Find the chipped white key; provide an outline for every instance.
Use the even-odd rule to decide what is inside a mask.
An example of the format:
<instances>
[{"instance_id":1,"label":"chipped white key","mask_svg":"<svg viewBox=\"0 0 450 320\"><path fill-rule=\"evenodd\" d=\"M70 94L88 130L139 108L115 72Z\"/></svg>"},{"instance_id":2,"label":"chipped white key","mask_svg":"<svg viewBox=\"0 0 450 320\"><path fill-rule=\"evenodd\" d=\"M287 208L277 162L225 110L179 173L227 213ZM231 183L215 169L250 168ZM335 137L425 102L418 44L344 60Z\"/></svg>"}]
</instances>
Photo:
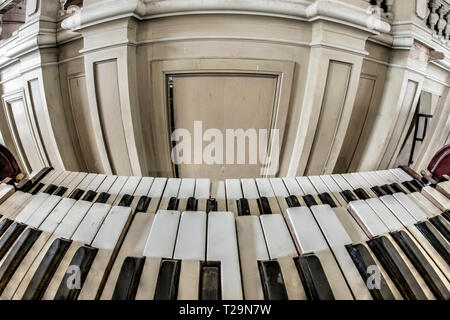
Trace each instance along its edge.
<instances>
[{"instance_id":1,"label":"chipped white key","mask_svg":"<svg viewBox=\"0 0 450 320\"><path fill-rule=\"evenodd\" d=\"M85 216L92 204L91 202L80 200L68 211L66 215L62 221L55 230L55 234L66 239L70 239Z\"/></svg>"},{"instance_id":2,"label":"chipped white key","mask_svg":"<svg viewBox=\"0 0 450 320\"><path fill-rule=\"evenodd\" d=\"M69 211L77 202L76 200L69 198L63 198L53 210L46 218L38 228L44 232L53 233L60 223L64 218Z\"/></svg>"},{"instance_id":3,"label":"chipped white key","mask_svg":"<svg viewBox=\"0 0 450 320\"><path fill-rule=\"evenodd\" d=\"M173 257L174 259L191 260L205 260L206 232L206 213L199 211L187 211L182 213L179 225Z\"/></svg>"},{"instance_id":4,"label":"chipped white key","mask_svg":"<svg viewBox=\"0 0 450 320\"><path fill-rule=\"evenodd\" d=\"M28 219L27 224L32 227L38 228L41 224L53 210L58 204L62 199L60 196L52 195L50 195L47 199L33 215Z\"/></svg>"},{"instance_id":5,"label":"chipped white key","mask_svg":"<svg viewBox=\"0 0 450 320\"><path fill-rule=\"evenodd\" d=\"M413 202L413 200L403 193L397 193L393 194L394 198L402 204L404 208L408 210L408 211L417 221L421 221L427 218L427 216L425 212L418 206Z\"/></svg>"},{"instance_id":6,"label":"chipped white key","mask_svg":"<svg viewBox=\"0 0 450 320\"><path fill-rule=\"evenodd\" d=\"M371 198L366 200L366 202L382 221L391 232L401 230L403 226L399 220L396 217L382 201L378 198Z\"/></svg>"},{"instance_id":7,"label":"chipped white key","mask_svg":"<svg viewBox=\"0 0 450 320\"><path fill-rule=\"evenodd\" d=\"M411 226L417 222L413 216L391 195L386 195L379 198L394 214L401 223L405 226Z\"/></svg>"}]
</instances>

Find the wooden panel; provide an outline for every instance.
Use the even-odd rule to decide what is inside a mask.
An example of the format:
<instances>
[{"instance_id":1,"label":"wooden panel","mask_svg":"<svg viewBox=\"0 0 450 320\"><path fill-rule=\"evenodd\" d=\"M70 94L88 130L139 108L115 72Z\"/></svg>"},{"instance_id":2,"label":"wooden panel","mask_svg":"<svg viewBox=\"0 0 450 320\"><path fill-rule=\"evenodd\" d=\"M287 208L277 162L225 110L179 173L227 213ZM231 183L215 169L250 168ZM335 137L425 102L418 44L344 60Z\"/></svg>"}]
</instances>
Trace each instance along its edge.
<instances>
[{"instance_id":1,"label":"wooden panel","mask_svg":"<svg viewBox=\"0 0 450 320\"><path fill-rule=\"evenodd\" d=\"M81 150L86 167L89 172L99 172L101 169L101 163L99 163L96 155L98 151L96 147L95 137L93 131L86 87L86 80L84 75L80 75L76 76L70 76L68 79L68 84L71 109Z\"/></svg>"},{"instance_id":2,"label":"wooden panel","mask_svg":"<svg viewBox=\"0 0 450 320\"><path fill-rule=\"evenodd\" d=\"M369 109L372 99L376 81L373 77L363 75L360 79L352 115L341 151L334 170L335 173L343 173L347 172L354 155L364 127L366 123Z\"/></svg>"},{"instance_id":3,"label":"wooden panel","mask_svg":"<svg viewBox=\"0 0 450 320\"><path fill-rule=\"evenodd\" d=\"M312 148L306 169L307 175L320 174L327 170L326 165L330 156L334 141L341 119L349 85L350 77L352 68L352 64L335 61L330 61L324 95L317 127Z\"/></svg>"},{"instance_id":4,"label":"wooden panel","mask_svg":"<svg viewBox=\"0 0 450 320\"><path fill-rule=\"evenodd\" d=\"M40 150L36 138L35 133L33 130L29 115L23 97L5 102L9 119L8 120L14 141L16 147L19 151L21 159L24 164L27 171L30 172L39 170L46 165L46 163Z\"/></svg>"},{"instance_id":5,"label":"wooden panel","mask_svg":"<svg viewBox=\"0 0 450 320\"><path fill-rule=\"evenodd\" d=\"M128 175L133 175L127 148L122 120L119 91L118 80L117 59L94 63L94 68L95 86L97 101L99 115L104 141L110 162L113 174Z\"/></svg>"},{"instance_id":6,"label":"wooden panel","mask_svg":"<svg viewBox=\"0 0 450 320\"><path fill-rule=\"evenodd\" d=\"M191 134L192 140L190 144L194 145L194 121L202 121L203 127L203 132L211 128L220 130L224 138L222 151L224 164L186 164L178 165L179 177L202 177L216 180L228 178L260 177L261 166L259 163L258 154L252 154L256 159L257 164L250 164L248 139L246 139L246 147L245 164L237 164L237 138L234 144L234 164L225 164L226 158L225 143L226 129L257 129L263 129L270 130L273 114L277 77L273 76L243 75L219 75L178 76L174 78L174 120L175 128L187 129ZM211 142L204 142L202 149L196 152L200 152ZM191 148L192 162L194 162L194 148ZM256 139L260 138L255 134Z\"/></svg>"}]
</instances>

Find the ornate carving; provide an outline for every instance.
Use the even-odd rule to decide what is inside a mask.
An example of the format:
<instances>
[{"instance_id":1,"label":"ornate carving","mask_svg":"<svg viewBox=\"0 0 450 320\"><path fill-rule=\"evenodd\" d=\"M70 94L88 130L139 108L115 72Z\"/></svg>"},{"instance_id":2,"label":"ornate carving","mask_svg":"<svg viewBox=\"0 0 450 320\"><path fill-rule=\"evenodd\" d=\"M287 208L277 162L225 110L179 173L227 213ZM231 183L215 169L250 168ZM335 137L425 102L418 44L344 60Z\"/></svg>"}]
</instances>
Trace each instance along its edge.
<instances>
[{"instance_id":1,"label":"ornate carving","mask_svg":"<svg viewBox=\"0 0 450 320\"><path fill-rule=\"evenodd\" d=\"M435 31L436 25L437 24L439 20L439 16L436 12L441 5L439 1L437 0L430 0L430 9L431 11L428 20L429 28L430 26L431 30Z\"/></svg>"},{"instance_id":2,"label":"ornate carving","mask_svg":"<svg viewBox=\"0 0 450 320\"><path fill-rule=\"evenodd\" d=\"M438 11L439 15L439 19L437 24L438 34L439 37L443 36L443 32L447 24L447 22L445 18L444 17L449 11L449 9L442 5L439 9Z\"/></svg>"}]
</instances>

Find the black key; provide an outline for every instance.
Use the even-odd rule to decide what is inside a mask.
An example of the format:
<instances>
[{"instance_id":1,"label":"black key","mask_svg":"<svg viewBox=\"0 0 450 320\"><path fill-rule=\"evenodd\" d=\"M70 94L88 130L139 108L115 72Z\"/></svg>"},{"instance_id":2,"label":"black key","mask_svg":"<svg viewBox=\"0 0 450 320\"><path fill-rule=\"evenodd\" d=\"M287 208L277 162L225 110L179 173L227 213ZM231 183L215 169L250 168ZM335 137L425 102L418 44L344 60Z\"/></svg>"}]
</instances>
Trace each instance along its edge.
<instances>
[{"instance_id":1,"label":"black key","mask_svg":"<svg viewBox=\"0 0 450 320\"><path fill-rule=\"evenodd\" d=\"M380 197L386 195L388 194L383 190L383 189L378 186L373 186L375 187L371 187L371 190L378 196L376 197Z\"/></svg>"},{"instance_id":2,"label":"black key","mask_svg":"<svg viewBox=\"0 0 450 320\"><path fill-rule=\"evenodd\" d=\"M306 294L309 300L335 300L335 298L328 281L325 273L322 267L319 259L315 255L311 254L307 254L296 258L294 260L304 288Z\"/></svg>"},{"instance_id":3,"label":"black key","mask_svg":"<svg viewBox=\"0 0 450 320\"><path fill-rule=\"evenodd\" d=\"M214 263L208 262L202 266L200 278L200 294L199 296L200 300L221 300L221 287L220 282L221 284L220 271L220 263Z\"/></svg>"},{"instance_id":4,"label":"black key","mask_svg":"<svg viewBox=\"0 0 450 320\"><path fill-rule=\"evenodd\" d=\"M416 190L417 188L420 192L424 186L424 184L420 181L416 179L414 179L410 181L411 184L416 187Z\"/></svg>"},{"instance_id":5,"label":"black key","mask_svg":"<svg viewBox=\"0 0 450 320\"><path fill-rule=\"evenodd\" d=\"M136 212L146 212L148 208L151 201L151 198L146 196L141 196L136 207Z\"/></svg>"},{"instance_id":6,"label":"black key","mask_svg":"<svg viewBox=\"0 0 450 320\"><path fill-rule=\"evenodd\" d=\"M177 296L178 289L179 277L181 266L181 260L175 260L163 259L161 262L157 282L155 292L154 300L176 300Z\"/></svg>"},{"instance_id":7,"label":"black key","mask_svg":"<svg viewBox=\"0 0 450 320\"><path fill-rule=\"evenodd\" d=\"M257 201L259 209L261 215L264 214L272 214L272 210L271 210L269 202L267 198L268 197L262 197L258 199L257 200Z\"/></svg>"},{"instance_id":8,"label":"black key","mask_svg":"<svg viewBox=\"0 0 450 320\"><path fill-rule=\"evenodd\" d=\"M285 199L287 203L290 208L295 207L299 207L301 206L299 201L298 200L297 196L293 195L290 196L285 198Z\"/></svg>"},{"instance_id":9,"label":"black key","mask_svg":"<svg viewBox=\"0 0 450 320\"><path fill-rule=\"evenodd\" d=\"M443 217L439 216L436 216L429 219L429 220L439 232L443 235L446 240L450 242L450 232L448 228L448 223Z\"/></svg>"},{"instance_id":10,"label":"black key","mask_svg":"<svg viewBox=\"0 0 450 320\"><path fill-rule=\"evenodd\" d=\"M26 226L25 224L15 222L15 223L11 224L9 228L7 229L3 235L0 240L0 260L2 259L9 250L11 246L15 243L16 240L22 233L25 230Z\"/></svg>"},{"instance_id":11,"label":"black key","mask_svg":"<svg viewBox=\"0 0 450 320\"><path fill-rule=\"evenodd\" d=\"M374 238L368 242L369 246L380 262L404 298L411 300L425 300L426 296L406 264L393 245L385 236L384 236Z\"/></svg>"},{"instance_id":12,"label":"black key","mask_svg":"<svg viewBox=\"0 0 450 320\"><path fill-rule=\"evenodd\" d=\"M54 195L62 197L64 194L68 189L65 187L61 186L59 187L55 190Z\"/></svg>"},{"instance_id":13,"label":"black key","mask_svg":"<svg viewBox=\"0 0 450 320\"><path fill-rule=\"evenodd\" d=\"M353 193L349 190L345 190L340 193L343 197L347 203L352 201L356 201L357 199Z\"/></svg>"},{"instance_id":14,"label":"black key","mask_svg":"<svg viewBox=\"0 0 450 320\"><path fill-rule=\"evenodd\" d=\"M402 189L398 183L393 183L390 185L393 190L397 193L407 193L403 190L405 189Z\"/></svg>"},{"instance_id":15,"label":"black key","mask_svg":"<svg viewBox=\"0 0 450 320\"><path fill-rule=\"evenodd\" d=\"M218 206L217 201L217 200L213 198L209 198L207 201L206 208L206 213L217 211Z\"/></svg>"},{"instance_id":16,"label":"black key","mask_svg":"<svg viewBox=\"0 0 450 320\"><path fill-rule=\"evenodd\" d=\"M122 265L118 279L113 293L112 300L134 300L137 292L142 272L145 262L145 257L127 257Z\"/></svg>"},{"instance_id":17,"label":"black key","mask_svg":"<svg viewBox=\"0 0 450 320\"><path fill-rule=\"evenodd\" d=\"M90 202L92 202L95 198L97 196L97 192L90 190L89 191L88 190L82 200Z\"/></svg>"},{"instance_id":18,"label":"black key","mask_svg":"<svg viewBox=\"0 0 450 320\"><path fill-rule=\"evenodd\" d=\"M51 195L52 194L56 191L58 187L56 185L50 184L43 192Z\"/></svg>"},{"instance_id":19,"label":"black key","mask_svg":"<svg viewBox=\"0 0 450 320\"><path fill-rule=\"evenodd\" d=\"M177 210L179 202L179 201L180 200L175 197L171 197L168 204L167 210Z\"/></svg>"},{"instance_id":20,"label":"black key","mask_svg":"<svg viewBox=\"0 0 450 320\"><path fill-rule=\"evenodd\" d=\"M378 268L373 272L380 272L376 263L365 246L361 244L354 245L346 245L347 250L359 272L362 278L367 285L369 278L374 274L370 268L376 267ZM372 288L368 288L371 295L374 300L394 300L394 297L383 276L380 273L379 284L379 288L374 287Z\"/></svg>"},{"instance_id":21,"label":"black key","mask_svg":"<svg viewBox=\"0 0 450 320\"><path fill-rule=\"evenodd\" d=\"M264 296L266 300L288 300L288 297L280 267L278 261L274 260L268 261L258 261L258 265L259 269Z\"/></svg>"},{"instance_id":22,"label":"black key","mask_svg":"<svg viewBox=\"0 0 450 320\"><path fill-rule=\"evenodd\" d=\"M134 197L131 195L126 194L124 195L123 195L118 205L119 206L126 207L130 207L130 206L132 202Z\"/></svg>"},{"instance_id":23,"label":"black key","mask_svg":"<svg viewBox=\"0 0 450 320\"><path fill-rule=\"evenodd\" d=\"M316 205L317 205L317 203L315 199L312 195L307 195L303 196L303 198L307 206L310 207Z\"/></svg>"},{"instance_id":24,"label":"black key","mask_svg":"<svg viewBox=\"0 0 450 320\"><path fill-rule=\"evenodd\" d=\"M41 233L41 231L32 228L28 228L21 236L4 261L0 269L0 295L2 294L8 283L22 261Z\"/></svg>"},{"instance_id":25,"label":"black key","mask_svg":"<svg viewBox=\"0 0 450 320\"><path fill-rule=\"evenodd\" d=\"M6 230L8 230L8 229L13 222L12 220L6 218L0 221L0 238L3 235Z\"/></svg>"},{"instance_id":26,"label":"black key","mask_svg":"<svg viewBox=\"0 0 450 320\"><path fill-rule=\"evenodd\" d=\"M72 194L68 197L75 200L79 200L84 193L84 191L80 189L76 189L71 193Z\"/></svg>"},{"instance_id":27,"label":"black key","mask_svg":"<svg viewBox=\"0 0 450 320\"><path fill-rule=\"evenodd\" d=\"M54 298L56 300L76 300L82 288L91 266L94 261L96 255L99 249L83 246L78 249L74 255L71 261L68 269L65 274L56 294Z\"/></svg>"},{"instance_id":28,"label":"black key","mask_svg":"<svg viewBox=\"0 0 450 320\"><path fill-rule=\"evenodd\" d=\"M97 198L95 202L98 203L106 203L110 197L110 194L106 193L107 192L102 192Z\"/></svg>"},{"instance_id":29,"label":"black key","mask_svg":"<svg viewBox=\"0 0 450 320\"><path fill-rule=\"evenodd\" d=\"M420 192L420 190L415 187L410 181L406 181L402 182L402 184L406 189L407 187L408 191L413 192Z\"/></svg>"},{"instance_id":30,"label":"black key","mask_svg":"<svg viewBox=\"0 0 450 320\"><path fill-rule=\"evenodd\" d=\"M237 204L238 214L240 216L246 215L250 215L251 214L250 211L248 200L244 198L237 200Z\"/></svg>"},{"instance_id":31,"label":"black key","mask_svg":"<svg viewBox=\"0 0 450 320\"><path fill-rule=\"evenodd\" d=\"M360 188L353 190L353 191L360 200L366 200L370 198L370 196L361 188Z\"/></svg>"},{"instance_id":32,"label":"black key","mask_svg":"<svg viewBox=\"0 0 450 320\"><path fill-rule=\"evenodd\" d=\"M33 189L31 193L33 195L35 195L46 185L42 183L38 183L34 189Z\"/></svg>"},{"instance_id":33,"label":"black key","mask_svg":"<svg viewBox=\"0 0 450 320\"><path fill-rule=\"evenodd\" d=\"M391 195L395 193L395 192L391 187L390 185L384 184L386 185L382 185L381 188L389 195Z\"/></svg>"},{"instance_id":34,"label":"black key","mask_svg":"<svg viewBox=\"0 0 450 320\"><path fill-rule=\"evenodd\" d=\"M37 300L41 299L46 290L48 285L65 254L71 243L71 241L59 238L54 241L46 253L34 274L21 300Z\"/></svg>"},{"instance_id":35,"label":"black key","mask_svg":"<svg viewBox=\"0 0 450 320\"><path fill-rule=\"evenodd\" d=\"M321 200L323 204L327 204L331 207L333 208L337 207L336 203L334 201L330 195L331 194L325 193L323 193L318 195L320 200Z\"/></svg>"},{"instance_id":36,"label":"black key","mask_svg":"<svg viewBox=\"0 0 450 320\"><path fill-rule=\"evenodd\" d=\"M429 221L419 222L415 225L435 249L450 266L450 247L447 241L443 237Z\"/></svg>"},{"instance_id":37,"label":"black key","mask_svg":"<svg viewBox=\"0 0 450 320\"><path fill-rule=\"evenodd\" d=\"M41 169L33 178L29 179L23 179L16 185L16 189L24 192L28 192L37 184L41 181L43 177L49 173L54 168L48 167Z\"/></svg>"},{"instance_id":38,"label":"black key","mask_svg":"<svg viewBox=\"0 0 450 320\"><path fill-rule=\"evenodd\" d=\"M408 235L403 231L400 231L391 233L392 237L403 251L430 288L433 293L437 298L442 300L446 300L450 299L450 294L446 287L430 264L428 260L417 247Z\"/></svg>"},{"instance_id":39,"label":"black key","mask_svg":"<svg viewBox=\"0 0 450 320\"><path fill-rule=\"evenodd\" d=\"M443 216L446 220L450 222L450 210L447 210L440 215Z\"/></svg>"},{"instance_id":40,"label":"black key","mask_svg":"<svg viewBox=\"0 0 450 320\"><path fill-rule=\"evenodd\" d=\"M186 207L186 211L197 211L197 203L198 203L196 199L193 197L189 197L191 198L188 198Z\"/></svg>"}]
</instances>

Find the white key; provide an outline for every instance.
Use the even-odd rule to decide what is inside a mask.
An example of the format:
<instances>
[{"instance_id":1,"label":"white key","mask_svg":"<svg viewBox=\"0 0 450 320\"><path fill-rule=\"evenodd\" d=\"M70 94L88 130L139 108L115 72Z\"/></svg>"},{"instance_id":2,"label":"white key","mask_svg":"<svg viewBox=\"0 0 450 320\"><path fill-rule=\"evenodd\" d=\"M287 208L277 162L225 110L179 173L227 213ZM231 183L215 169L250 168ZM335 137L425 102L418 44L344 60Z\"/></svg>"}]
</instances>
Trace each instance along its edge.
<instances>
[{"instance_id":1,"label":"white key","mask_svg":"<svg viewBox=\"0 0 450 320\"><path fill-rule=\"evenodd\" d=\"M25 223L44 202L48 199L50 195L46 193L40 193L36 195L35 195L33 199L27 204L17 216L15 220L18 222Z\"/></svg>"},{"instance_id":2,"label":"white key","mask_svg":"<svg viewBox=\"0 0 450 320\"><path fill-rule=\"evenodd\" d=\"M104 174L98 174L92 181L88 186L86 192L87 190L91 190L93 191L97 190L106 178L106 175Z\"/></svg>"},{"instance_id":3,"label":"white key","mask_svg":"<svg viewBox=\"0 0 450 320\"><path fill-rule=\"evenodd\" d=\"M264 215L260 216L261 223L266 241L269 253L271 259L286 257L297 256L297 252L284 219L281 214L273 214L269 215Z\"/></svg>"},{"instance_id":4,"label":"white key","mask_svg":"<svg viewBox=\"0 0 450 320\"><path fill-rule=\"evenodd\" d=\"M205 260L206 230L206 213L199 211L193 211L189 212L183 212L180 220L173 259L198 260Z\"/></svg>"},{"instance_id":5,"label":"white key","mask_svg":"<svg viewBox=\"0 0 450 320\"><path fill-rule=\"evenodd\" d=\"M413 200L403 193L396 193L392 195L395 197L394 198L402 204L404 208L408 210L408 211L417 221L421 221L427 218L428 217L424 211L418 206L413 202Z\"/></svg>"},{"instance_id":6,"label":"white key","mask_svg":"<svg viewBox=\"0 0 450 320\"><path fill-rule=\"evenodd\" d=\"M182 179L179 190L178 194L178 198L181 199L187 199L191 197L193 197L195 190L195 179L190 178L188 179Z\"/></svg>"},{"instance_id":7,"label":"white key","mask_svg":"<svg viewBox=\"0 0 450 320\"><path fill-rule=\"evenodd\" d=\"M90 173L82 180L82 182L78 185L78 189L80 189L84 191L88 191L89 190L88 188L90 184L95 178L97 175L98 174Z\"/></svg>"},{"instance_id":8,"label":"white key","mask_svg":"<svg viewBox=\"0 0 450 320\"><path fill-rule=\"evenodd\" d=\"M65 171L60 174L62 175L60 175L51 182L53 184L57 186L61 185L62 182L69 176L71 172L69 171ZM92 174L92 177L95 177L96 175L97 174Z\"/></svg>"},{"instance_id":9,"label":"white key","mask_svg":"<svg viewBox=\"0 0 450 320\"><path fill-rule=\"evenodd\" d=\"M138 197L147 196L148 193L151 187L154 180L154 178L150 177L143 177L141 180L134 193L134 196Z\"/></svg>"},{"instance_id":10,"label":"white key","mask_svg":"<svg viewBox=\"0 0 450 320\"><path fill-rule=\"evenodd\" d=\"M323 236L321 231L308 207L296 207L294 208L288 208L287 212L294 234L295 239L298 246L299 251L303 254L312 253L320 251L327 250L328 246Z\"/></svg>"},{"instance_id":11,"label":"white key","mask_svg":"<svg viewBox=\"0 0 450 320\"><path fill-rule=\"evenodd\" d=\"M226 200L225 182L223 181L217 181L213 183L211 193L212 198L214 198L218 200Z\"/></svg>"},{"instance_id":12,"label":"white key","mask_svg":"<svg viewBox=\"0 0 450 320\"><path fill-rule=\"evenodd\" d=\"M67 213L62 221L55 230L55 234L66 239L70 239L85 216L88 211L92 205L92 203L84 200L79 200Z\"/></svg>"},{"instance_id":13,"label":"white key","mask_svg":"<svg viewBox=\"0 0 450 320\"><path fill-rule=\"evenodd\" d=\"M127 181L119 193L121 195L126 195L124 194L133 195L138 185L141 180L141 177L140 177L130 176Z\"/></svg>"},{"instance_id":14,"label":"white key","mask_svg":"<svg viewBox=\"0 0 450 320\"><path fill-rule=\"evenodd\" d=\"M360 175L368 184L371 187L377 186L378 185L376 179L374 179L372 175L367 172L361 172Z\"/></svg>"},{"instance_id":15,"label":"white key","mask_svg":"<svg viewBox=\"0 0 450 320\"><path fill-rule=\"evenodd\" d=\"M168 198L177 197L181 182L181 179L175 178L169 178L166 185L163 195L164 198Z\"/></svg>"},{"instance_id":16,"label":"white key","mask_svg":"<svg viewBox=\"0 0 450 320\"><path fill-rule=\"evenodd\" d=\"M73 241L89 244L92 242L100 227L111 208L111 206L106 204L99 203L95 203L89 210L83 220L80 224L72 237Z\"/></svg>"},{"instance_id":17,"label":"white key","mask_svg":"<svg viewBox=\"0 0 450 320\"><path fill-rule=\"evenodd\" d=\"M208 217L207 254L207 261L221 261L221 279L222 299L227 300L239 300L243 299L240 268L237 240L234 214L230 212L209 212Z\"/></svg>"},{"instance_id":18,"label":"white key","mask_svg":"<svg viewBox=\"0 0 450 320\"><path fill-rule=\"evenodd\" d=\"M352 189L357 189L363 186L359 183L359 182L352 174L348 173L345 173L341 175L347 182L351 185Z\"/></svg>"},{"instance_id":19,"label":"white key","mask_svg":"<svg viewBox=\"0 0 450 320\"><path fill-rule=\"evenodd\" d=\"M331 192L341 192L342 190L339 186L330 175L323 175L319 177L322 179L322 180L326 185Z\"/></svg>"},{"instance_id":20,"label":"white key","mask_svg":"<svg viewBox=\"0 0 450 320\"><path fill-rule=\"evenodd\" d=\"M358 219L364 226L371 236L376 236L388 233L390 231L383 222L378 216L364 200L360 200L356 201L350 201L349 206L350 210L356 215Z\"/></svg>"},{"instance_id":21,"label":"white key","mask_svg":"<svg viewBox=\"0 0 450 320\"><path fill-rule=\"evenodd\" d=\"M297 177L296 179L298 183L302 189L305 195L313 195L317 194L317 192L316 190L308 178L309 177L303 176L301 177Z\"/></svg>"},{"instance_id":22,"label":"white key","mask_svg":"<svg viewBox=\"0 0 450 320\"><path fill-rule=\"evenodd\" d=\"M352 188L348 182L341 175L337 174L330 175L336 183L343 191L346 190L352 190Z\"/></svg>"},{"instance_id":23,"label":"white key","mask_svg":"<svg viewBox=\"0 0 450 320\"><path fill-rule=\"evenodd\" d=\"M96 191L99 193L105 193L109 191L112 186L115 182L118 177L114 175L110 175L112 176L107 176L105 179Z\"/></svg>"},{"instance_id":24,"label":"white key","mask_svg":"<svg viewBox=\"0 0 450 320\"><path fill-rule=\"evenodd\" d=\"M9 185L5 185L0 191L0 204L4 202L4 200L14 193L15 189L14 186Z\"/></svg>"},{"instance_id":25,"label":"white key","mask_svg":"<svg viewBox=\"0 0 450 320\"><path fill-rule=\"evenodd\" d=\"M320 177L321 176L308 176L309 179L318 193L322 194L323 193L328 193L330 192L326 185Z\"/></svg>"},{"instance_id":26,"label":"white key","mask_svg":"<svg viewBox=\"0 0 450 320\"><path fill-rule=\"evenodd\" d=\"M285 198L289 196L289 193L282 179L280 178L270 178L270 182L272 186L272 188L276 196L277 197L281 197ZM300 188L297 189L301 190Z\"/></svg>"},{"instance_id":27,"label":"white key","mask_svg":"<svg viewBox=\"0 0 450 320\"><path fill-rule=\"evenodd\" d=\"M391 184L397 182L398 182L397 178L394 176L388 171L384 170L379 170L381 171L375 171L375 173L379 175L383 180L385 184Z\"/></svg>"},{"instance_id":28,"label":"white key","mask_svg":"<svg viewBox=\"0 0 450 320\"><path fill-rule=\"evenodd\" d=\"M258 188L257 190L256 184L254 179L241 179L241 181L243 193L244 198L249 199L258 199L259 197Z\"/></svg>"},{"instance_id":29,"label":"white key","mask_svg":"<svg viewBox=\"0 0 450 320\"><path fill-rule=\"evenodd\" d=\"M239 179L226 179L225 181L226 191L226 195L227 199L236 200L242 199L243 198L241 186L240 181Z\"/></svg>"},{"instance_id":30,"label":"white key","mask_svg":"<svg viewBox=\"0 0 450 320\"><path fill-rule=\"evenodd\" d=\"M128 177L124 176L118 176L114 183L113 184L108 191L109 194L114 195L119 195L124 186L128 179Z\"/></svg>"},{"instance_id":31,"label":"white key","mask_svg":"<svg viewBox=\"0 0 450 320\"><path fill-rule=\"evenodd\" d=\"M305 194L303 190L300 186L296 179L297 178L291 178L287 177L289 178L283 178L283 183L284 181L285 186L288 191L290 195L302 196Z\"/></svg>"},{"instance_id":32,"label":"white key","mask_svg":"<svg viewBox=\"0 0 450 320\"><path fill-rule=\"evenodd\" d=\"M167 180L166 178L155 178L149 192L148 193L148 197L153 198L159 198L162 196Z\"/></svg>"},{"instance_id":33,"label":"white key","mask_svg":"<svg viewBox=\"0 0 450 320\"><path fill-rule=\"evenodd\" d=\"M255 179L255 180L261 197L265 197L269 198L271 197L275 197L275 194L273 189L269 180L264 178L259 178Z\"/></svg>"},{"instance_id":34,"label":"white key","mask_svg":"<svg viewBox=\"0 0 450 320\"><path fill-rule=\"evenodd\" d=\"M177 233L180 217L180 212L176 211L161 210L156 213L146 244L144 251L144 256L149 257L172 258L174 250Z\"/></svg>"},{"instance_id":35,"label":"white key","mask_svg":"<svg viewBox=\"0 0 450 320\"><path fill-rule=\"evenodd\" d=\"M59 196L54 195L50 195L47 199L32 216L28 219L27 224L32 227L38 228L41 224L46 218L53 210L61 200L62 198Z\"/></svg>"},{"instance_id":36,"label":"white key","mask_svg":"<svg viewBox=\"0 0 450 320\"><path fill-rule=\"evenodd\" d=\"M371 171L366 173L372 177L372 179L376 181L376 186L381 186L385 184L386 184L386 180L385 182L380 175L375 171Z\"/></svg>"},{"instance_id":37,"label":"white key","mask_svg":"<svg viewBox=\"0 0 450 320\"><path fill-rule=\"evenodd\" d=\"M404 226L411 226L417 222L411 214L391 195L386 195L379 198L394 214L400 221Z\"/></svg>"},{"instance_id":38,"label":"white key","mask_svg":"<svg viewBox=\"0 0 450 320\"><path fill-rule=\"evenodd\" d=\"M332 248L336 246L343 246L347 245L352 244L352 241L337 217L334 212L329 205L317 205L310 208L325 237L328 242L329 246Z\"/></svg>"},{"instance_id":39,"label":"white key","mask_svg":"<svg viewBox=\"0 0 450 320\"><path fill-rule=\"evenodd\" d=\"M42 231L46 232L53 233L60 223L64 218L69 211L77 202L76 200L69 198L63 198L53 210L39 227Z\"/></svg>"},{"instance_id":40,"label":"white key","mask_svg":"<svg viewBox=\"0 0 450 320\"><path fill-rule=\"evenodd\" d=\"M450 199L449 199L442 194L437 190L430 186L427 186L422 189L422 193L439 208L444 211L450 209Z\"/></svg>"},{"instance_id":41,"label":"white key","mask_svg":"<svg viewBox=\"0 0 450 320\"><path fill-rule=\"evenodd\" d=\"M385 205L379 198L371 198L364 201L366 201L366 202L382 221L391 232L400 230L404 227L396 217Z\"/></svg>"},{"instance_id":42,"label":"white key","mask_svg":"<svg viewBox=\"0 0 450 320\"><path fill-rule=\"evenodd\" d=\"M113 206L110 211L100 228L91 245L96 248L110 250L114 249L118 240L129 217L131 213L131 208L127 207Z\"/></svg>"},{"instance_id":43,"label":"white key","mask_svg":"<svg viewBox=\"0 0 450 320\"><path fill-rule=\"evenodd\" d=\"M194 195L196 199L209 199L210 195L210 190L211 184L210 179L197 179L195 185L195 195Z\"/></svg>"},{"instance_id":44,"label":"white key","mask_svg":"<svg viewBox=\"0 0 450 320\"><path fill-rule=\"evenodd\" d=\"M362 188L369 188L371 187L370 183L367 182L360 173L351 173L351 175L358 183Z\"/></svg>"},{"instance_id":45,"label":"white key","mask_svg":"<svg viewBox=\"0 0 450 320\"><path fill-rule=\"evenodd\" d=\"M397 169L390 169L391 173L392 173L400 179L400 181L404 182L405 181L410 181L414 179L406 173L406 172L399 168L395 168Z\"/></svg>"},{"instance_id":46,"label":"white key","mask_svg":"<svg viewBox=\"0 0 450 320\"><path fill-rule=\"evenodd\" d=\"M353 243L351 239L335 214L329 205L319 205L317 206L312 206L311 210L323 233L329 245L333 252L336 259L340 266L342 271L354 294L357 299L371 300L372 299L367 287L360 275L358 270L355 265L345 246Z\"/></svg>"},{"instance_id":47,"label":"white key","mask_svg":"<svg viewBox=\"0 0 450 320\"><path fill-rule=\"evenodd\" d=\"M416 201L418 201L423 208L427 211L429 216L434 216L441 213L441 212L435 205L419 192L414 192L409 194L409 196L413 197Z\"/></svg>"}]
</instances>

